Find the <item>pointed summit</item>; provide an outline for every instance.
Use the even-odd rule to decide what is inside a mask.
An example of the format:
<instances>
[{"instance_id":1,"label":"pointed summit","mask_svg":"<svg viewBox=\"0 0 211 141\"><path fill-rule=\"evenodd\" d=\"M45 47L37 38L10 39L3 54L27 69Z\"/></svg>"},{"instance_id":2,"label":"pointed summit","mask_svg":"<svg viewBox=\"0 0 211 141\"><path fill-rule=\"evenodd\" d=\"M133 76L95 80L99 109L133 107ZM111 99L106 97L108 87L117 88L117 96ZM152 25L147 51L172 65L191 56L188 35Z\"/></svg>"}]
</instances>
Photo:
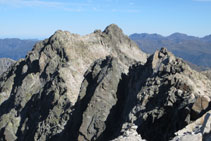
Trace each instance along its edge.
<instances>
[{"instance_id":1,"label":"pointed summit","mask_svg":"<svg viewBox=\"0 0 211 141\"><path fill-rule=\"evenodd\" d=\"M121 28L120 28L115 24L110 24L112 25L107 26L103 32L107 34L116 35L123 34L123 32Z\"/></svg>"}]
</instances>

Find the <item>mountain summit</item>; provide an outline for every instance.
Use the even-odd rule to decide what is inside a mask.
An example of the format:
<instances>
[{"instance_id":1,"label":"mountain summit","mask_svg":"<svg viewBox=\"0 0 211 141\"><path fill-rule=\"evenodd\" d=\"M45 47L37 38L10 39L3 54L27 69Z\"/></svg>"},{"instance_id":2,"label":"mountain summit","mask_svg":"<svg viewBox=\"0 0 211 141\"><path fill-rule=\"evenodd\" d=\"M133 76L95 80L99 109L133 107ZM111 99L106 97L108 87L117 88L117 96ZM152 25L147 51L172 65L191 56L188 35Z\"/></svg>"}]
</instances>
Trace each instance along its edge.
<instances>
[{"instance_id":1,"label":"mountain summit","mask_svg":"<svg viewBox=\"0 0 211 141\"><path fill-rule=\"evenodd\" d=\"M63 131L69 119L79 95L82 83L85 78L85 73L93 62L98 59L102 59L109 55L115 58L120 68L120 72L127 73L130 65L138 61L144 64L146 61L147 55L139 50L135 43L126 36L118 26L112 24L106 28L103 32L99 31L89 34L91 35L82 36L65 31L58 30L50 38L36 44L31 52L29 52L25 59L20 60L11 67L8 71L4 73L0 79L0 115L2 120L0 121L1 137L14 139L27 140L37 140L41 139L46 140ZM106 64L102 63L101 67Z\"/></svg>"},{"instance_id":2,"label":"mountain summit","mask_svg":"<svg viewBox=\"0 0 211 141\"><path fill-rule=\"evenodd\" d=\"M60 30L49 38L36 44L31 52L29 52L25 59L20 60L13 65L4 73L0 76L0 136L1 140L13 141L16 140L37 140L41 141L50 140L78 140L82 141L97 140L112 140L116 141L125 140L160 140L164 141L172 139L181 139L189 135L190 138L199 133L200 139L209 140L210 127L206 120L202 120L203 127L207 127L206 130L191 131L190 135L184 131L176 132L198 119L210 110L211 86L211 81L204 75L193 70L182 60L176 57L164 48L150 56L144 53L137 47L135 43L128 38L117 25L112 24L103 31L97 30L89 35L83 36Z\"/></svg>"}]
</instances>

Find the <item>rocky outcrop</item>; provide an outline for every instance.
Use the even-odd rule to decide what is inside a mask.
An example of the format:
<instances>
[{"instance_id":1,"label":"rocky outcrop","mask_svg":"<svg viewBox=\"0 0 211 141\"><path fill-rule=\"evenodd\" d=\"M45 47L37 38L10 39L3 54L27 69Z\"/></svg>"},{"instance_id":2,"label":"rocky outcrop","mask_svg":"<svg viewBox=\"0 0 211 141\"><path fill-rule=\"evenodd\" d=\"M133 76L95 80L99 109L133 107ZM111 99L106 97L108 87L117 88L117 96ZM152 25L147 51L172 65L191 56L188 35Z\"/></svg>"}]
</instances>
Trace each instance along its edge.
<instances>
[{"instance_id":1,"label":"rocky outcrop","mask_svg":"<svg viewBox=\"0 0 211 141\"><path fill-rule=\"evenodd\" d=\"M0 58L0 75L8 69L11 65L15 63L15 61L11 59L7 58Z\"/></svg>"},{"instance_id":2,"label":"rocky outcrop","mask_svg":"<svg viewBox=\"0 0 211 141\"><path fill-rule=\"evenodd\" d=\"M175 133L193 122L210 110L211 86L211 81L204 75L191 69L185 62L163 48L147 58L147 55L139 50L137 46L115 25L110 25L102 32L98 30L89 35L83 36L62 31L57 31L53 36L35 45L34 49L23 59L14 64L11 68L0 77L0 136L1 140L37 140L41 141L48 140L82 140L80 141L98 140L102 141L112 140L116 141L123 140L135 140L164 141L172 139L176 136ZM206 138L208 138L210 129L206 129Z\"/></svg>"}]
</instances>

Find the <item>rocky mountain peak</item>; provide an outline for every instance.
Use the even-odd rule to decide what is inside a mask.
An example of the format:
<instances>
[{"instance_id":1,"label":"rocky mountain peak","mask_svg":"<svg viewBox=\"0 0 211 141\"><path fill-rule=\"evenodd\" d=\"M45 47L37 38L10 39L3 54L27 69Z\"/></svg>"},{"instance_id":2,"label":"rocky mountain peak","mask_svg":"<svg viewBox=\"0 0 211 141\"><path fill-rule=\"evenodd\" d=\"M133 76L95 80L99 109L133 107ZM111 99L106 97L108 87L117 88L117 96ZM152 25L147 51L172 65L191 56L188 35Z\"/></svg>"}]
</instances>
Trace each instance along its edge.
<instances>
[{"instance_id":1,"label":"rocky mountain peak","mask_svg":"<svg viewBox=\"0 0 211 141\"><path fill-rule=\"evenodd\" d=\"M0 139L9 141L20 140L81 140L85 141L94 140L140 140L145 139L151 141L160 140L165 141L174 137L176 132L192 122L210 110L211 88L211 81L205 76L200 73L190 69L185 62L175 56L164 48L156 52L149 57L144 53L115 25L111 25L106 28L104 32L96 31L88 35L82 36L65 31L58 31L48 39L36 44L31 52L23 59L18 61L7 71L0 76ZM201 138L206 138L202 131ZM207 128L206 133L210 133Z\"/></svg>"}]
</instances>

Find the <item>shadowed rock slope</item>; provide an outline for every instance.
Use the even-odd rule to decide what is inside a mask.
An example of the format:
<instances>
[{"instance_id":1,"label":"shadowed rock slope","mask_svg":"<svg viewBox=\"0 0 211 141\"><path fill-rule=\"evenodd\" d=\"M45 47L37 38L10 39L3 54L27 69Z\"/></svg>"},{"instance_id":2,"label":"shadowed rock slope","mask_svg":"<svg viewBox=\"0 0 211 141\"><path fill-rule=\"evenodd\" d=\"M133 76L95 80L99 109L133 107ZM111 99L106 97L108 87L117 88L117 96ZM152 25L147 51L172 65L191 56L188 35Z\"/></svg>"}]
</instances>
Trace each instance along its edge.
<instances>
[{"instance_id":1,"label":"shadowed rock slope","mask_svg":"<svg viewBox=\"0 0 211 141\"><path fill-rule=\"evenodd\" d=\"M193 70L182 60L178 58L163 48L147 58L147 55L139 50L137 46L126 36L125 36L120 28L115 25L110 25L102 32L98 30L89 35L81 36L62 31L58 31L51 37L35 45L34 49L29 53L25 59L19 61L0 77L0 140L18 140L22 141L29 140L79 140L83 141L96 140L112 140L116 141L125 140L147 140L151 141L158 140L170 140L180 135L175 133L202 116L210 110L211 86L210 80L205 76ZM201 138L206 139L210 133L209 127L206 132L201 132Z\"/></svg>"}]
</instances>

